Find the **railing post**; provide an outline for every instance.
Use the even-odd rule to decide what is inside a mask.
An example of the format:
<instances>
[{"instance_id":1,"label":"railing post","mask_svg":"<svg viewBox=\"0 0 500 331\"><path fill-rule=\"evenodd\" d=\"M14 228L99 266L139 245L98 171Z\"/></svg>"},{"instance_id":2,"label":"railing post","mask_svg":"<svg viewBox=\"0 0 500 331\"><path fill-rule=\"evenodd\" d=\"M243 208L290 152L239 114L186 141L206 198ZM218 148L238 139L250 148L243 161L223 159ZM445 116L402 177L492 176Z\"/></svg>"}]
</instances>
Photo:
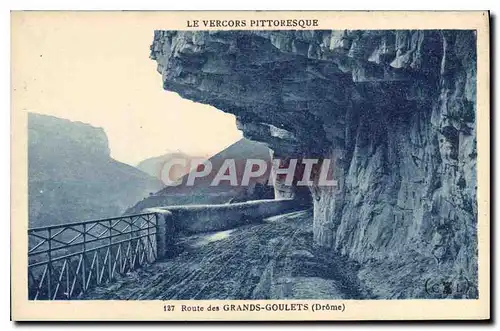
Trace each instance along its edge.
<instances>
[{"instance_id":1,"label":"railing post","mask_svg":"<svg viewBox=\"0 0 500 331\"><path fill-rule=\"evenodd\" d=\"M171 255L173 253L174 235L174 221L173 214L169 211L165 210L153 209L150 211L156 213L157 217L156 232L156 238L157 260L161 259Z\"/></svg>"},{"instance_id":2,"label":"railing post","mask_svg":"<svg viewBox=\"0 0 500 331\"><path fill-rule=\"evenodd\" d=\"M96 259L95 261L96 261L95 275L96 279L95 280L97 285L101 284L100 283L100 276L99 278L100 273L99 269L100 265L98 251L97 251L94 253L98 255L95 255Z\"/></svg>"},{"instance_id":3,"label":"railing post","mask_svg":"<svg viewBox=\"0 0 500 331\"><path fill-rule=\"evenodd\" d=\"M71 259L71 258L67 259L66 260L68 264L66 270L66 295L67 299L70 299L70 275L69 270L71 266L70 267Z\"/></svg>"},{"instance_id":4,"label":"railing post","mask_svg":"<svg viewBox=\"0 0 500 331\"><path fill-rule=\"evenodd\" d=\"M86 245L86 225L84 222L83 227L83 243L82 262L82 276L83 280L82 287L82 292L85 292L86 290Z\"/></svg>"},{"instance_id":5,"label":"railing post","mask_svg":"<svg viewBox=\"0 0 500 331\"><path fill-rule=\"evenodd\" d=\"M112 222L113 221L109 220L109 244L108 251L109 249L108 262L108 282L111 282L112 278L112 232L111 230Z\"/></svg>"},{"instance_id":6,"label":"railing post","mask_svg":"<svg viewBox=\"0 0 500 331\"><path fill-rule=\"evenodd\" d=\"M148 221L147 225L146 223L147 230L147 234L145 242L144 240L142 241L146 243L145 244L145 250L147 262L152 262L155 260L151 257L154 257L154 252L151 252L151 254L148 254L147 253L152 245L151 246L151 242L150 231L151 223ZM155 224L155 226L157 226L158 220L158 218L156 214L154 214ZM149 243L150 245L148 246L147 244Z\"/></svg>"},{"instance_id":7,"label":"railing post","mask_svg":"<svg viewBox=\"0 0 500 331\"><path fill-rule=\"evenodd\" d=\"M52 296L51 294L52 292L52 286L51 282L52 278L52 247L51 242L52 236L51 234L52 232L50 227L48 230L48 259L47 272L48 272L47 276L48 276L47 280L48 300L51 300Z\"/></svg>"},{"instance_id":8,"label":"railing post","mask_svg":"<svg viewBox=\"0 0 500 331\"><path fill-rule=\"evenodd\" d=\"M133 217L131 217L129 218L130 222L130 232L129 236L130 246L130 255L128 256L129 262L128 261L130 270L134 269L134 267L133 263L135 250L134 249L134 240L133 242L134 235L133 228L136 221L134 221Z\"/></svg>"}]
</instances>

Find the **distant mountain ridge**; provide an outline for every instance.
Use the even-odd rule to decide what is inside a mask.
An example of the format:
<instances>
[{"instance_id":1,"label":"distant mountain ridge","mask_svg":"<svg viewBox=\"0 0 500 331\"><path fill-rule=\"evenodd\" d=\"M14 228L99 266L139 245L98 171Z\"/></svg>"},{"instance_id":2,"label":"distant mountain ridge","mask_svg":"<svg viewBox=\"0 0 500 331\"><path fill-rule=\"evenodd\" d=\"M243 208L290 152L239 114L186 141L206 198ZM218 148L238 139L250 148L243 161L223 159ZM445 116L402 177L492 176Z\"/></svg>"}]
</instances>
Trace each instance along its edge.
<instances>
[{"instance_id":1,"label":"distant mountain ridge","mask_svg":"<svg viewBox=\"0 0 500 331\"><path fill-rule=\"evenodd\" d=\"M160 181L133 167L115 160L111 158L106 134L102 128L97 128L87 124L45 115L28 113L28 163L29 227L63 223L96 218L118 216L137 201L160 189L164 186Z\"/></svg>"},{"instance_id":2,"label":"distant mountain ridge","mask_svg":"<svg viewBox=\"0 0 500 331\"><path fill-rule=\"evenodd\" d=\"M238 181L240 181L245 167L246 161L249 159L255 159L264 160L269 163L271 159L270 149L265 144L244 138L243 138L211 157L209 159L212 166L212 169L209 175L195 179L194 183L196 188L210 191L231 190L240 191L241 187L232 187L228 181L221 181L220 184L214 187L210 185L214 179L224 162L229 159L235 160L236 170ZM182 185L175 187L171 187L167 186L162 190L166 192L183 190L184 191L190 191L191 187L185 185L189 176L189 173L181 178ZM264 182L263 177L259 181ZM194 171L193 169L190 173ZM255 181L254 179L251 183Z\"/></svg>"},{"instance_id":3,"label":"distant mountain ridge","mask_svg":"<svg viewBox=\"0 0 500 331\"><path fill-rule=\"evenodd\" d=\"M171 152L173 153L168 153L158 156L149 158L142 161L136 166L137 168L151 176L155 177L162 181L163 183L168 184L177 180L182 177L189 172L190 161L194 159L202 159L206 160L209 157L196 157L180 152ZM185 160L188 167L183 167L179 165L173 166L170 170L165 168L165 163L176 159Z\"/></svg>"},{"instance_id":4,"label":"distant mountain ridge","mask_svg":"<svg viewBox=\"0 0 500 331\"><path fill-rule=\"evenodd\" d=\"M212 170L210 174L204 177L195 179L193 186L187 186L186 184L189 174L184 175L179 181L182 184L178 186L167 186L158 192L137 203L134 207L131 208L126 212L131 213L139 212L144 209L160 206L191 204L204 204L225 203L236 200L274 198L273 187L266 185L268 173L258 178L250 179L250 185L245 187L239 186L232 186L226 181L222 181L218 186L211 186L212 181L223 164L226 159L235 159L238 180L241 180L246 161L249 159L260 159L270 163L271 159L270 149L264 144L243 138L210 158L209 160L212 165ZM260 186L256 191L255 186Z\"/></svg>"}]
</instances>

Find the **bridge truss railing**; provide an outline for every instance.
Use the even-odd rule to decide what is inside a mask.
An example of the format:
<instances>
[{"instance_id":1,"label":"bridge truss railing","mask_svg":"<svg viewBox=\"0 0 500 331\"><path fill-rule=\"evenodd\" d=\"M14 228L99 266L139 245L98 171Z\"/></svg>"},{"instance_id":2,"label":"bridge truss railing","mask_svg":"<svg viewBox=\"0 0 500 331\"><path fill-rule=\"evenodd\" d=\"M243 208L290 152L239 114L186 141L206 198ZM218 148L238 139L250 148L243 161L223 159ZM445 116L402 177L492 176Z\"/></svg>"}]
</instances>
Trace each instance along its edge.
<instances>
[{"instance_id":1,"label":"bridge truss railing","mask_svg":"<svg viewBox=\"0 0 500 331\"><path fill-rule=\"evenodd\" d=\"M60 300L76 298L91 288L104 283L113 281L117 276L151 263L157 259L158 251L157 247L158 217L157 213L144 213L134 215L34 228L28 229L28 295L30 300Z\"/></svg>"}]
</instances>

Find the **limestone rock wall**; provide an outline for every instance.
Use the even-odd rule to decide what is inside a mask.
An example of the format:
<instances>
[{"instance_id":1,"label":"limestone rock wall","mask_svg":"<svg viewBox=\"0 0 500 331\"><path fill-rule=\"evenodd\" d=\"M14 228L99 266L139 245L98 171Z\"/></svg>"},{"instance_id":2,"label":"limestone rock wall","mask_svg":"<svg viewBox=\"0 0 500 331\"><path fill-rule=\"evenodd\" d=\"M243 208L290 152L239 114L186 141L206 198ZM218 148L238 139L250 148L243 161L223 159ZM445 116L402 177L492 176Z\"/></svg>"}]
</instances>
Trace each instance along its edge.
<instances>
[{"instance_id":1,"label":"limestone rock wall","mask_svg":"<svg viewBox=\"0 0 500 331\"><path fill-rule=\"evenodd\" d=\"M156 31L151 49L151 58L157 61L165 89L179 93L184 98L211 105L237 116L239 127L249 139L266 142L277 155L304 158L330 158L336 163L332 173L339 183L339 187L310 187L314 205L314 241L316 245L333 249L366 266L372 264L375 271L380 261L420 261L413 272L423 279L437 274L448 273L463 275L474 284L477 276L476 201L476 39L474 31L397 30L398 31L200 31L194 32ZM361 278L374 279L378 276L368 271L359 273ZM421 289L406 295L423 295ZM389 290L379 295L389 297L393 295Z\"/></svg>"}]
</instances>

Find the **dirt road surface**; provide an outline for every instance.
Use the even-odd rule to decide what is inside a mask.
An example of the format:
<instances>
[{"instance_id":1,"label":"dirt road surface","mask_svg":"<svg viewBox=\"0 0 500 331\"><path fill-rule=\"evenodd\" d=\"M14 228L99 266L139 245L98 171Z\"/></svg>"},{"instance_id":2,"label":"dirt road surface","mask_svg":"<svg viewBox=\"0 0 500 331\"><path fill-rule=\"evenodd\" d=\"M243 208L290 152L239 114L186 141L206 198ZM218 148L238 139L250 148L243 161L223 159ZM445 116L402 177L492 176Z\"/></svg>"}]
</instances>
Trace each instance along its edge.
<instances>
[{"instance_id":1,"label":"dirt road surface","mask_svg":"<svg viewBox=\"0 0 500 331\"><path fill-rule=\"evenodd\" d=\"M83 295L80 299L146 300L205 299L331 299L367 297L367 293L362 291L356 276L357 267L338 256L312 247L312 211L306 210L272 217L256 224L250 224L231 230L182 238L180 245L183 251L175 257L164 261L159 261L145 268L131 272L112 283L95 288Z\"/></svg>"}]
</instances>

